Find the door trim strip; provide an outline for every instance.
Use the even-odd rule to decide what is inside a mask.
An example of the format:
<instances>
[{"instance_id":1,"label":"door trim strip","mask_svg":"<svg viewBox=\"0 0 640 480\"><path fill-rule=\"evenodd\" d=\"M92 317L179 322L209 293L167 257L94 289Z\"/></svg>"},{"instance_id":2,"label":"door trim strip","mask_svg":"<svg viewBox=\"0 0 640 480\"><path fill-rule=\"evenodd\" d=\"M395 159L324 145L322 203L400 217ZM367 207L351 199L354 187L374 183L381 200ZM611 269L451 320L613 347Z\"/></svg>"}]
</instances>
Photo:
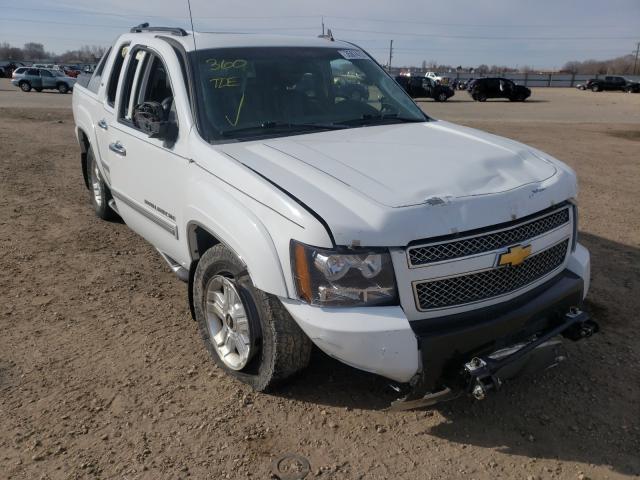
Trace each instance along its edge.
<instances>
[{"instance_id":1,"label":"door trim strip","mask_svg":"<svg viewBox=\"0 0 640 480\"><path fill-rule=\"evenodd\" d=\"M138 213L144 216L151 221L165 230L177 239L179 239L178 229L177 225L172 223L152 212L142 205L112 188L111 191L113 197L122 202Z\"/></svg>"}]
</instances>

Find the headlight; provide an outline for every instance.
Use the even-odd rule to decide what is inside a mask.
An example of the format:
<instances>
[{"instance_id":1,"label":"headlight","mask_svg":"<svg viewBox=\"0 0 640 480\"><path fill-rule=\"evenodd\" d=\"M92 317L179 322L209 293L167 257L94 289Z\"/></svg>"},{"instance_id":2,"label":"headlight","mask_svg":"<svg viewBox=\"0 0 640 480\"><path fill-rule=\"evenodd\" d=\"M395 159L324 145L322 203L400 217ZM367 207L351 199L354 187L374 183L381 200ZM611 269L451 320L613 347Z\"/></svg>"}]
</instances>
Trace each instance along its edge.
<instances>
[{"instance_id":1,"label":"headlight","mask_svg":"<svg viewBox=\"0 0 640 480\"><path fill-rule=\"evenodd\" d=\"M398 305L398 299L392 262L388 251L379 249L359 249L339 251L313 247L291 240L291 256L294 280L298 297L310 304L328 306Z\"/></svg>"}]
</instances>

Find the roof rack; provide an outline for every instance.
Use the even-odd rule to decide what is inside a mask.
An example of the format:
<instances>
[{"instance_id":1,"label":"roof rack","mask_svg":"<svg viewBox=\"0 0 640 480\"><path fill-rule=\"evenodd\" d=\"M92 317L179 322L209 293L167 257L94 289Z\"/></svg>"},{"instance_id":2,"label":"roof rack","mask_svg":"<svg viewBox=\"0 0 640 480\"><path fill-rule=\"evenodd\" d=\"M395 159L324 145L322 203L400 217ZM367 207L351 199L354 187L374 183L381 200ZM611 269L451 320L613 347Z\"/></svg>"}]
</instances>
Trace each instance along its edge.
<instances>
[{"instance_id":1,"label":"roof rack","mask_svg":"<svg viewBox=\"0 0 640 480\"><path fill-rule=\"evenodd\" d=\"M153 27L149 26L149 23L142 23L130 29L130 33L155 32L161 32L170 33L174 35L181 36L186 36L189 34L184 29L177 27Z\"/></svg>"}]
</instances>

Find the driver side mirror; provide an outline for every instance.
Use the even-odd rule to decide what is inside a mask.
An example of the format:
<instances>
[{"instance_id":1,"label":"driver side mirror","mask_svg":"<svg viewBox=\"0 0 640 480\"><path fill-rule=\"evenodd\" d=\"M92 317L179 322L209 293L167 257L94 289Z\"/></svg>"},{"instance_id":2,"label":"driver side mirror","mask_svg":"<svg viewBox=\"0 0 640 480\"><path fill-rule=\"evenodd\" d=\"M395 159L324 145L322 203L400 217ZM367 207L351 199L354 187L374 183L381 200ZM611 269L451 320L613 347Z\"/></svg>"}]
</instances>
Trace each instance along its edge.
<instances>
[{"instance_id":1,"label":"driver side mirror","mask_svg":"<svg viewBox=\"0 0 640 480\"><path fill-rule=\"evenodd\" d=\"M170 97L161 103L152 101L148 102L144 102L134 107L133 118L134 124L151 138L157 138L163 140L169 144L174 143L178 135L178 127L176 122L170 118L170 112L173 99Z\"/></svg>"}]
</instances>

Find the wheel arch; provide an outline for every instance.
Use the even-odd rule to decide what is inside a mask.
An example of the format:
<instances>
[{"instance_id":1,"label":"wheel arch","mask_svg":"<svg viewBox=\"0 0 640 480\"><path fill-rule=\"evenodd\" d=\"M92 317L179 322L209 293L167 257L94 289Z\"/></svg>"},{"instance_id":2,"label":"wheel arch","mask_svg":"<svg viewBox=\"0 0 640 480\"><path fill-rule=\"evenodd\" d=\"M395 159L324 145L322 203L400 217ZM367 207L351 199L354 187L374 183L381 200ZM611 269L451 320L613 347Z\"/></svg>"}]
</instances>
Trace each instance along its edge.
<instances>
[{"instance_id":1,"label":"wheel arch","mask_svg":"<svg viewBox=\"0 0 640 480\"><path fill-rule=\"evenodd\" d=\"M218 244L224 244L245 265L255 287L265 292L284 297L288 296L288 291L278 253L271 237L266 229L258 219L246 217L236 214L234 223L224 222L231 228L223 228L220 223L213 221L210 217L206 219L193 219L186 224L186 236L190 258L190 272L194 270L200 258L205 251Z\"/></svg>"},{"instance_id":2,"label":"wheel arch","mask_svg":"<svg viewBox=\"0 0 640 480\"><path fill-rule=\"evenodd\" d=\"M272 242L270 238L258 240L255 236L251 236L251 240L244 246L235 241L233 235L219 233L222 229L212 228L200 220L192 220L187 223L186 230L186 236L190 257L188 285L188 299L191 316L195 319L195 310L193 292L195 273L199 261L204 252L216 245L221 244L226 246L239 260L246 268L255 287L265 292L280 296L287 297L287 289L280 263L274 248L270 248L266 242ZM256 255L262 254L262 261L255 261ZM265 255L269 250L273 251L271 255ZM250 262L246 262L249 255ZM249 238L249 234L245 238ZM253 256L250 252L254 252Z\"/></svg>"},{"instance_id":3,"label":"wheel arch","mask_svg":"<svg viewBox=\"0 0 640 480\"><path fill-rule=\"evenodd\" d=\"M81 151L81 165L84 182L87 189L91 188L90 187L87 166L87 159L88 151L91 145L88 136L84 130L78 127L76 132Z\"/></svg>"}]
</instances>

